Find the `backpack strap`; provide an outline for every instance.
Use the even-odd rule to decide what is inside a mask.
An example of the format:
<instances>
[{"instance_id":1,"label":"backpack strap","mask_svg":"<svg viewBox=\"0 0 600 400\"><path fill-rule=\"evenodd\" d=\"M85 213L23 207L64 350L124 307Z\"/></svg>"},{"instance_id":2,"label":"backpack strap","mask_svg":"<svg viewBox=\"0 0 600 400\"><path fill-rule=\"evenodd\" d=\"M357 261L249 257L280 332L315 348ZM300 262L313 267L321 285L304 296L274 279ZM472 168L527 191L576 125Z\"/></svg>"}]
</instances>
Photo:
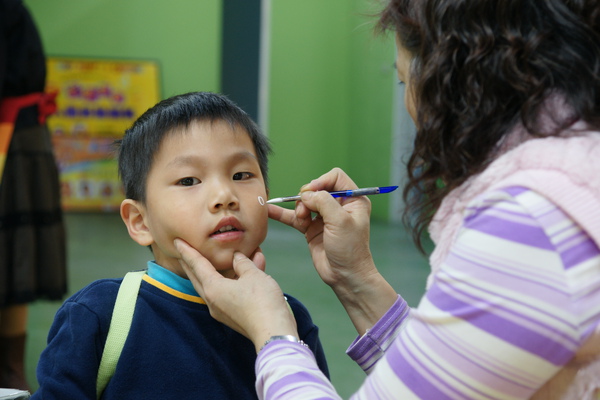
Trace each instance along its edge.
<instances>
[{"instance_id":1,"label":"backpack strap","mask_svg":"<svg viewBox=\"0 0 600 400\"><path fill-rule=\"evenodd\" d=\"M134 312L138 294L142 279L146 272L146 270L127 273L122 282L119 289L114 307L109 329L98 372L96 388L97 399L99 399L114 373L125 342L129 332Z\"/></svg>"}]
</instances>

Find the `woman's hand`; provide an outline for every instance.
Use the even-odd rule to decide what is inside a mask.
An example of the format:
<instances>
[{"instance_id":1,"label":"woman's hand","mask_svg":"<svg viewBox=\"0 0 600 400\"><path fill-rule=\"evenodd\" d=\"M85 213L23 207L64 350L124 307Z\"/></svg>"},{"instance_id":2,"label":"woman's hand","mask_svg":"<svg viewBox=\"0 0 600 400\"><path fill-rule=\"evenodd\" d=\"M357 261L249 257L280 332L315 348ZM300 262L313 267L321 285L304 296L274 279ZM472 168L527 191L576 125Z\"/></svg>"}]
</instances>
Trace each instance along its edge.
<instances>
[{"instance_id":1,"label":"woman's hand","mask_svg":"<svg viewBox=\"0 0 600 400\"><path fill-rule=\"evenodd\" d=\"M356 184L340 168L336 168L301 188L301 201L297 203L295 211L269 205L269 217L295 228L305 235L315 267L322 280L332 288L346 309L357 330L361 334L373 325L389 308L395 301L397 297L396 293L377 271L372 258L369 245L370 214L371 208L370 200L366 196L335 199L326 191L357 189ZM313 218L312 212L318 213Z\"/></svg>"},{"instance_id":2,"label":"woman's hand","mask_svg":"<svg viewBox=\"0 0 600 400\"><path fill-rule=\"evenodd\" d=\"M181 256L180 263L197 291L207 304L213 317L251 340L254 344L258 353L262 345L273 335L292 335L298 337L296 322L288 306L280 287L274 279L263 272L265 267L265 258L259 248L251 260L239 252L234 253L233 267L238 279L229 279L224 277L216 271L212 264L196 250L181 239L175 239L175 245Z\"/></svg>"}]
</instances>

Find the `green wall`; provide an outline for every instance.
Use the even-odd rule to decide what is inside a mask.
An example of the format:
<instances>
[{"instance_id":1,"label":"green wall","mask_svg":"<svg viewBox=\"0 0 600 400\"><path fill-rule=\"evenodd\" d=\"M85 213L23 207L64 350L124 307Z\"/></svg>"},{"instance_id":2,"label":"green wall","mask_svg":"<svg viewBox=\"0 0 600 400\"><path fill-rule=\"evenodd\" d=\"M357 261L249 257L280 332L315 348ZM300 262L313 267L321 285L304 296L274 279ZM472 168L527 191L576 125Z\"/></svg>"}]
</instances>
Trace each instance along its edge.
<instances>
[{"instance_id":1,"label":"green wall","mask_svg":"<svg viewBox=\"0 0 600 400\"><path fill-rule=\"evenodd\" d=\"M349 40L351 6L346 0L330 0L276 1L272 3L270 100L268 133L274 145L275 153L271 163L272 195L296 194L300 186L336 166L344 166L349 154L347 137L348 129L349 93Z\"/></svg>"},{"instance_id":2,"label":"green wall","mask_svg":"<svg viewBox=\"0 0 600 400\"><path fill-rule=\"evenodd\" d=\"M129 58L158 60L161 68L162 88L163 97L194 90L218 91L220 74L221 0L174 0L170 1L138 0L24 0L37 22L47 55L125 59Z\"/></svg>"},{"instance_id":3,"label":"green wall","mask_svg":"<svg viewBox=\"0 0 600 400\"><path fill-rule=\"evenodd\" d=\"M374 11L370 0L304 0L300 1L272 0L271 55L269 86L270 104L268 130L275 152L270 164L272 196L295 194L301 185L337 166L346 170L360 186L389 185L390 144L394 51L392 39L374 38L372 31L374 19L364 15ZM194 90L220 91L221 0L175 0L168 2L152 0L25 0L39 26L48 55L114 58L156 59L161 66L162 92L163 97ZM374 219L386 219L388 212L388 196L372 197Z\"/></svg>"},{"instance_id":4,"label":"green wall","mask_svg":"<svg viewBox=\"0 0 600 400\"><path fill-rule=\"evenodd\" d=\"M393 37L375 37L372 29L377 19L357 16L353 22L349 88L351 101L349 105L349 129L347 139L350 144L350 151L347 170L359 186L373 186L398 185L398 182L390 182L392 130L392 109L394 85L397 81L396 71L394 67L395 55L395 46ZM373 208L373 217L377 219L387 219L389 207L389 196L371 197ZM366 0L354 0L357 11L372 14L380 9L369 7Z\"/></svg>"},{"instance_id":5,"label":"green wall","mask_svg":"<svg viewBox=\"0 0 600 400\"><path fill-rule=\"evenodd\" d=\"M393 86L395 71L392 67L395 57L393 39L374 38L373 29L374 18L365 15L376 12L369 0L319 0L285 1L273 0L272 18L269 135L274 144L275 153L271 163L271 191L274 196L295 194L300 186L336 166L345 169L359 186L389 185L389 180ZM374 219L387 219L389 203L387 196L372 197Z\"/></svg>"},{"instance_id":6,"label":"green wall","mask_svg":"<svg viewBox=\"0 0 600 400\"><path fill-rule=\"evenodd\" d=\"M295 194L303 184L336 166L343 168L351 175L359 186L389 185L390 170L392 108L395 71L392 67L395 55L392 38L374 38L372 31L374 18L365 16L374 12L373 0L272 0L271 55L269 86L270 101L268 131L276 152L271 160L271 194L275 196ZM114 58L156 59L161 64L162 97L195 90L220 91L221 0L25 0L39 26L48 55ZM332 364L332 376L342 395L348 396L358 385L364 374L348 360L348 370L335 364L337 357L347 358L341 353L327 354ZM383 220L388 218L389 196L373 196L373 219ZM354 385L342 385L350 379ZM380 244L382 238L373 240Z\"/></svg>"}]
</instances>

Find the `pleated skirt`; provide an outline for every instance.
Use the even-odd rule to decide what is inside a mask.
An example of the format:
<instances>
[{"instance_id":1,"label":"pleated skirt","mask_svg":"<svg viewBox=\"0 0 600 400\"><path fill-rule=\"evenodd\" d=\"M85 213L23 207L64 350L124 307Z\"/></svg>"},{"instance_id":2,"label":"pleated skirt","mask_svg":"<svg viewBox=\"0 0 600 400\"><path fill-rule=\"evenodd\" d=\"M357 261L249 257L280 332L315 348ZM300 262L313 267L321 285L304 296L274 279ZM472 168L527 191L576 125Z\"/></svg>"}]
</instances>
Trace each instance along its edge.
<instances>
[{"instance_id":1,"label":"pleated skirt","mask_svg":"<svg viewBox=\"0 0 600 400\"><path fill-rule=\"evenodd\" d=\"M30 128L17 130L13 133L0 186L0 307L28 303L39 299L56 300L62 299L67 291L66 238L60 201L60 189L58 169L53 154L49 131L45 126L35 126Z\"/></svg>"}]
</instances>

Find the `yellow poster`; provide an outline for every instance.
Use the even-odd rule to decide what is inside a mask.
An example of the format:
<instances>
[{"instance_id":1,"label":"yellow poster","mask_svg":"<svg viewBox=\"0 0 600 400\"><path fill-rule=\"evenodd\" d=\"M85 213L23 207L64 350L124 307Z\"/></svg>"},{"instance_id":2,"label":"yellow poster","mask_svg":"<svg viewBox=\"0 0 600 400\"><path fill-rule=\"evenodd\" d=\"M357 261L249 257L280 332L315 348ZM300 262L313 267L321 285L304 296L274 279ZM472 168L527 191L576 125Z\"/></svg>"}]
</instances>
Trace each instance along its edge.
<instances>
[{"instance_id":1,"label":"yellow poster","mask_svg":"<svg viewBox=\"0 0 600 400\"><path fill-rule=\"evenodd\" d=\"M123 191L119 182L113 144L114 140L122 137L125 130L130 127L134 120L160 100L158 63L152 61L87 59L50 57L48 61L47 91L58 91L57 112L48 119L61 176L62 198L64 210L117 210L123 198Z\"/></svg>"}]
</instances>

